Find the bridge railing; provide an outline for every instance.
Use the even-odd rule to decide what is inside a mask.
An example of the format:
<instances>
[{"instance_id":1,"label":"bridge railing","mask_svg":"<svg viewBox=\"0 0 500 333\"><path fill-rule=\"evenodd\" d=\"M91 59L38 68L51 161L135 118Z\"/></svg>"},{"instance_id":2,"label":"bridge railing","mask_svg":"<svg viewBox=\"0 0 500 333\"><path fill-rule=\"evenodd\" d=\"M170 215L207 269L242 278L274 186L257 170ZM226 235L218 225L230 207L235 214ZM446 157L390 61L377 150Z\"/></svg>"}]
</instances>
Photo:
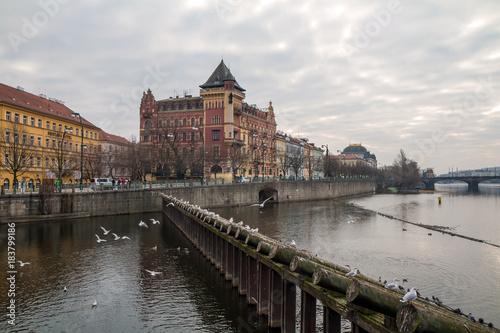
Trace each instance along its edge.
<instances>
[{"instance_id":1,"label":"bridge railing","mask_svg":"<svg viewBox=\"0 0 500 333\"><path fill-rule=\"evenodd\" d=\"M359 274L354 277L346 277L347 269L312 255L308 252L283 243L225 219L199 207L167 195L162 194L164 202L163 212L220 272L238 291L240 295L246 295L247 303L256 305L258 313L267 316L270 328L281 328L283 332L295 332L296 324L297 287L300 288L300 322L301 332L315 332L317 315L316 302L321 302L323 311L323 332L341 332L341 317L350 320L352 332L464 332L500 332L499 330L472 321L462 314L454 313L451 308L425 300L419 297L410 304L399 302L405 293L386 289L380 282Z\"/></svg>"}]
</instances>

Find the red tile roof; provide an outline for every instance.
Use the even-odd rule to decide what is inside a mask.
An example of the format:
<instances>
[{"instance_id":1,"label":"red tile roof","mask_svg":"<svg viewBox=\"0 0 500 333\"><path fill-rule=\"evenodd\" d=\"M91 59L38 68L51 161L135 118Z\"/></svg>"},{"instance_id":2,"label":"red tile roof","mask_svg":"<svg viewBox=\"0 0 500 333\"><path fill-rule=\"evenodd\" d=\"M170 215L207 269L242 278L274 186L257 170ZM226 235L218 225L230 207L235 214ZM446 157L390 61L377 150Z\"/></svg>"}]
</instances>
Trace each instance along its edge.
<instances>
[{"instance_id":1,"label":"red tile roof","mask_svg":"<svg viewBox=\"0 0 500 333\"><path fill-rule=\"evenodd\" d=\"M76 122L79 126L80 120L75 117L70 117L73 111L64 105L62 101L59 102L55 99L49 98L42 94L40 96L32 94L20 89L11 87L0 83L0 103L4 103L10 105L18 107L54 117L61 118L67 121ZM82 123L90 127L99 128L94 125L82 117Z\"/></svg>"},{"instance_id":2,"label":"red tile roof","mask_svg":"<svg viewBox=\"0 0 500 333\"><path fill-rule=\"evenodd\" d=\"M128 140L120 136L115 135L104 132L106 131L100 130L99 133L99 141L108 141L121 144L126 144L130 143Z\"/></svg>"}]
</instances>

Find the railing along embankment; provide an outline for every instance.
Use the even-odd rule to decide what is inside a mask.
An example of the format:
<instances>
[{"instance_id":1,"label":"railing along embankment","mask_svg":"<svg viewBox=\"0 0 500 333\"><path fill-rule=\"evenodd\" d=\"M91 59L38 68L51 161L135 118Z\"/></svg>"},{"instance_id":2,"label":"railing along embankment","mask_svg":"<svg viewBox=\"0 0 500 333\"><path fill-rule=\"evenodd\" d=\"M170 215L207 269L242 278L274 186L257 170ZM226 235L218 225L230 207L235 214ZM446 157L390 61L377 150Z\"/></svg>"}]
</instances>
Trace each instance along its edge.
<instances>
[{"instance_id":1,"label":"railing along embankment","mask_svg":"<svg viewBox=\"0 0 500 333\"><path fill-rule=\"evenodd\" d=\"M500 332L499 330L474 322L462 314L453 313L450 308L427 301L419 297L410 304L400 302L404 292L385 289L381 283L360 274L353 277L346 277L347 269L312 255L308 252L280 242L217 215L190 203L162 194L163 202L162 211L220 272L238 291L240 295L245 295L248 304L255 304L259 314L268 316L269 327L279 327L285 332L295 332L297 299L296 288L300 288L300 322L301 332L315 332L317 311L316 307L317 299L323 306L323 332L341 332L341 317L350 320L352 332L438 332L442 333L455 332Z\"/></svg>"}]
</instances>

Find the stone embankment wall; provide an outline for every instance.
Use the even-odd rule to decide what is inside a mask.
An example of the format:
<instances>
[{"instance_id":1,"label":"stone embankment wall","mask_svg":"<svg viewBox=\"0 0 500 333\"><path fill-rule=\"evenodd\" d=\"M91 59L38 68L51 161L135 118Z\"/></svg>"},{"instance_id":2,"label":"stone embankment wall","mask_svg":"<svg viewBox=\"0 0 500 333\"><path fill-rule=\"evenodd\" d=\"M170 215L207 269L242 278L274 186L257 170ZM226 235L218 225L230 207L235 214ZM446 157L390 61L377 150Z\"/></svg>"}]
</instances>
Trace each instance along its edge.
<instances>
[{"instance_id":1,"label":"stone embankment wall","mask_svg":"<svg viewBox=\"0 0 500 333\"><path fill-rule=\"evenodd\" d=\"M0 222L4 223L10 220L27 221L56 218L69 217L112 215L160 211L162 201L159 194L164 193L206 207L236 206L257 203L263 199L272 196L274 201L279 203L288 202L332 199L347 196L372 193L376 185L374 181L337 181L333 182L323 181L279 182L257 183L231 184L212 186L198 186L151 188L128 190L74 193L52 193L48 195L28 194L8 195L0 196Z\"/></svg>"}]
</instances>

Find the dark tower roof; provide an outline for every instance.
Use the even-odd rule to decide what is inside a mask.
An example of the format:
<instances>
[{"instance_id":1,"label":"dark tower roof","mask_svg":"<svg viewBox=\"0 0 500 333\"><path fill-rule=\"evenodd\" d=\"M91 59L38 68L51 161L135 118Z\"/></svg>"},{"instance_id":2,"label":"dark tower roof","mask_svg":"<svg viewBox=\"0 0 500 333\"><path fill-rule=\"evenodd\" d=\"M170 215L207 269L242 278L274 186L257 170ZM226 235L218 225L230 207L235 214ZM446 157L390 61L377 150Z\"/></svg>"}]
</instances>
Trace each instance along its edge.
<instances>
[{"instance_id":1,"label":"dark tower roof","mask_svg":"<svg viewBox=\"0 0 500 333\"><path fill-rule=\"evenodd\" d=\"M237 82L235 78L232 74L229 69L221 59L220 63L208 79L204 84L199 86L201 88L205 88L224 87L224 81L233 81L235 88L241 91L245 91Z\"/></svg>"}]
</instances>

